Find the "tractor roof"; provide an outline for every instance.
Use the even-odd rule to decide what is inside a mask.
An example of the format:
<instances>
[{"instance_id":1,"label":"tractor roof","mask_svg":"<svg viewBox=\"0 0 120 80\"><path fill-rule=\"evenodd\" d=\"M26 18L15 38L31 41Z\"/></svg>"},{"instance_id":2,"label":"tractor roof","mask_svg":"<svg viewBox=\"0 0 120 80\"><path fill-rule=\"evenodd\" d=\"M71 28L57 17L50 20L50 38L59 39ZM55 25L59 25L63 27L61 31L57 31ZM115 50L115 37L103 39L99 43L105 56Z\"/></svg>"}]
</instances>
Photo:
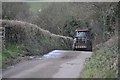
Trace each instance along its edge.
<instances>
[{"instance_id":1,"label":"tractor roof","mask_svg":"<svg viewBox=\"0 0 120 80\"><path fill-rule=\"evenodd\" d=\"M74 31L89 31L89 29L77 29Z\"/></svg>"}]
</instances>

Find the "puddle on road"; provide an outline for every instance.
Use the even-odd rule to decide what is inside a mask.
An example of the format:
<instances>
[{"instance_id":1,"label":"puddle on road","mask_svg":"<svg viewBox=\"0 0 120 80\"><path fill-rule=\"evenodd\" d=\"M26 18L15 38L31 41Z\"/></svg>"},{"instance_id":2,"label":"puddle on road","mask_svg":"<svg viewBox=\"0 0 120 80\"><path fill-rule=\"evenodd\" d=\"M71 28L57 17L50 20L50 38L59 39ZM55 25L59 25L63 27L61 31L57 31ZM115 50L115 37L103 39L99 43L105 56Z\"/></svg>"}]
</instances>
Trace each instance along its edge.
<instances>
[{"instance_id":1,"label":"puddle on road","mask_svg":"<svg viewBox=\"0 0 120 80\"><path fill-rule=\"evenodd\" d=\"M43 57L35 58L40 60L44 59L57 58L63 57L64 56L64 52L67 52L63 50L56 50L49 52L49 53L42 56Z\"/></svg>"},{"instance_id":2,"label":"puddle on road","mask_svg":"<svg viewBox=\"0 0 120 80\"><path fill-rule=\"evenodd\" d=\"M42 57L41 59L42 59L55 58L57 58L62 57L65 51L61 50L55 50L53 51L52 51Z\"/></svg>"},{"instance_id":3,"label":"puddle on road","mask_svg":"<svg viewBox=\"0 0 120 80\"><path fill-rule=\"evenodd\" d=\"M69 52L70 51L60 50L56 50L49 52L49 53L42 56L43 57L36 58L41 60L44 59L57 58L63 58L68 59L73 57L74 55L75 57L75 54L67 55L65 55L65 52ZM74 53L78 53L76 55L79 53L85 53L83 52L85 51L74 51ZM86 53L92 53L90 52L85 52ZM72 51L71 50L71 52L72 52Z\"/></svg>"}]
</instances>

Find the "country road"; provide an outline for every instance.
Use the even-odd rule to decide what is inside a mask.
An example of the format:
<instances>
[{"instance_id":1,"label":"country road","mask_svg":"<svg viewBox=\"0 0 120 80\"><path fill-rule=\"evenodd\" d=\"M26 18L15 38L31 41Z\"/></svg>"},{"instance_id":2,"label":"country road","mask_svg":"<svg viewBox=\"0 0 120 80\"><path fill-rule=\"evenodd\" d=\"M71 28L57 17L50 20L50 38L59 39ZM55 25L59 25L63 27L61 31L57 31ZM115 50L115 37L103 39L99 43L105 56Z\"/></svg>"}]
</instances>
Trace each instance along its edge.
<instances>
[{"instance_id":1,"label":"country road","mask_svg":"<svg viewBox=\"0 0 120 80\"><path fill-rule=\"evenodd\" d=\"M81 70L83 69L85 61L85 59L91 56L92 54L92 52L78 51L56 50L55 50L51 52L43 56L44 57L35 58L32 60L27 61L16 64L15 66L4 71L3 70L2 77L5 78L79 78Z\"/></svg>"}]
</instances>

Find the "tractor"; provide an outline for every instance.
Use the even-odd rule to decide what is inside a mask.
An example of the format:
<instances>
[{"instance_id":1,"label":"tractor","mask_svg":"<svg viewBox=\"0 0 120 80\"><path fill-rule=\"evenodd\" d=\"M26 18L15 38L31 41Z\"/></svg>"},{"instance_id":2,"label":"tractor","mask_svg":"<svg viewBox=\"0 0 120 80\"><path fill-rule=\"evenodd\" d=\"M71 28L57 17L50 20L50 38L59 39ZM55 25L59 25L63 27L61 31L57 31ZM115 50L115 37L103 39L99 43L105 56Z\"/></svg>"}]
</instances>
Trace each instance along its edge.
<instances>
[{"instance_id":1,"label":"tractor","mask_svg":"<svg viewBox=\"0 0 120 80\"><path fill-rule=\"evenodd\" d=\"M92 44L91 31L88 29L76 29L75 31L73 43L72 48L74 50L83 50L92 51Z\"/></svg>"}]
</instances>

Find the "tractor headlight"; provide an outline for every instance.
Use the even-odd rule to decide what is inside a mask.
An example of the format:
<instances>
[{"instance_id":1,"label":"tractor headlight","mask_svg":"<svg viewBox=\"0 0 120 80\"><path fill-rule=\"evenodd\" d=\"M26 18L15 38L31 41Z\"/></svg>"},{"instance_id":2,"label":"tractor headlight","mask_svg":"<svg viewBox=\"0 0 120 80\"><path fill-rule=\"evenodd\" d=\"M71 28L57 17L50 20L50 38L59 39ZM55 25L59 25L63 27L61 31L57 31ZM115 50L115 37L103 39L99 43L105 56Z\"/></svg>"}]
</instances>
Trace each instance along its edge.
<instances>
[{"instance_id":1,"label":"tractor headlight","mask_svg":"<svg viewBox=\"0 0 120 80\"><path fill-rule=\"evenodd\" d=\"M77 39L75 37L74 39L74 43L75 43Z\"/></svg>"}]
</instances>

